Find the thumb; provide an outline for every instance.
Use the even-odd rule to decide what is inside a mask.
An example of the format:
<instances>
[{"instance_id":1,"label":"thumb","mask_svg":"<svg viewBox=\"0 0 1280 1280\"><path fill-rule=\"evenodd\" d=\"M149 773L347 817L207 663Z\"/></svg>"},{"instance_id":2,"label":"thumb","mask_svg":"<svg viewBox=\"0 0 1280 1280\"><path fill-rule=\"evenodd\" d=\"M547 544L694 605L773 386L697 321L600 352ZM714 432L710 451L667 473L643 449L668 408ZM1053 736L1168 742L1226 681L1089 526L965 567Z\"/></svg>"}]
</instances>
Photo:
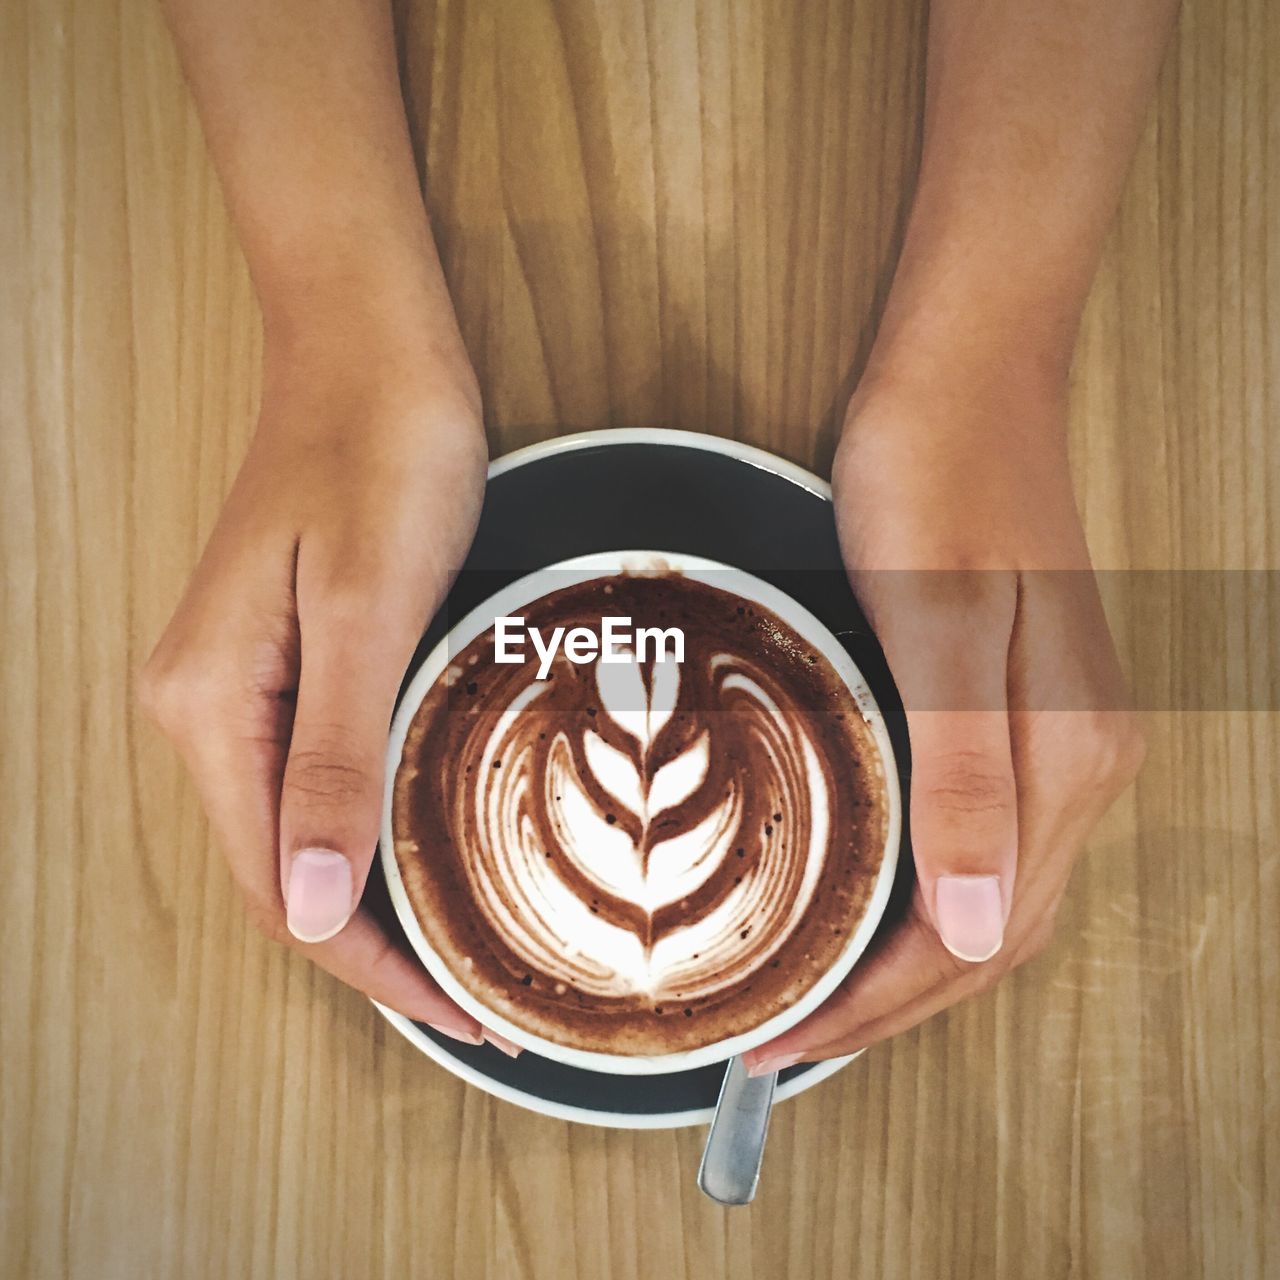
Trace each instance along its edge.
<instances>
[{"instance_id":1,"label":"thumb","mask_svg":"<svg viewBox=\"0 0 1280 1280\"><path fill-rule=\"evenodd\" d=\"M921 898L942 942L953 955L970 963L986 960L1000 949L1012 898L1017 856L1017 804L1007 708L1007 666L1017 598L1014 575L988 572L877 574L869 610L906 710L911 752L910 829Z\"/></svg>"},{"instance_id":2,"label":"thumb","mask_svg":"<svg viewBox=\"0 0 1280 1280\"><path fill-rule=\"evenodd\" d=\"M410 638L399 644L390 638L373 600L365 610L339 609L326 614L320 601L301 617L301 657L296 709L280 798L281 883L289 929L301 942L323 942L343 929L361 899L380 832L384 793L388 729L397 689L413 646Z\"/></svg>"}]
</instances>

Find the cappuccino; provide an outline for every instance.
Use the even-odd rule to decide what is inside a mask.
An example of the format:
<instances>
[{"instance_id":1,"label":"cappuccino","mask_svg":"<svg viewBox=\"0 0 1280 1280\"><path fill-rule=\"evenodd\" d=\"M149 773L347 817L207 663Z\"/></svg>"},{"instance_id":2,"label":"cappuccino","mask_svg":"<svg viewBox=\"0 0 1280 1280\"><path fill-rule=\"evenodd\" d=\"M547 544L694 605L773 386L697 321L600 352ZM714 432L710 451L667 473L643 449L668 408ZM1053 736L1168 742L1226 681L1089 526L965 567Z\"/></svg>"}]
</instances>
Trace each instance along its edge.
<instances>
[{"instance_id":1,"label":"cappuccino","mask_svg":"<svg viewBox=\"0 0 1280 1280\"><path fill-rule=\"evenodd\" d=\"M600 576L554 591L521 609L519 634L540 637L522 661L512 661L514 625L504 618L453 655L412 715L394 781L391 826L400 880L426 941L459 986L478 1003L533 1037L594 1054L659 1056L689 1052L752 1031L796 1003L835 965L863 917L884 856L888 818L884 760L852 692L824 656L772 611L735 593L674 573ZM583 628L600 638L605 618L630 620L592 653L549 640ZM681 653L640 648L639 632L682 636Z\"/></svg>"}]
</instances>

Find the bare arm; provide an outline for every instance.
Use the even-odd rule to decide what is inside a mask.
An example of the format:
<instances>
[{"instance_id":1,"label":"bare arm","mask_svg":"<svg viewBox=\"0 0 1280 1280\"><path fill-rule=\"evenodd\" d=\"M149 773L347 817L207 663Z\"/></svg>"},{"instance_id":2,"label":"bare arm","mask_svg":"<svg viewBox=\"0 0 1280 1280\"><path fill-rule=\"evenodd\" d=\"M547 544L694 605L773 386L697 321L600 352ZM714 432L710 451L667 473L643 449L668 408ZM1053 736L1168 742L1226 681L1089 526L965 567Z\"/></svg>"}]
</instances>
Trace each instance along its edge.
<instances>
[{"instance_id":1,"label":"bare arm","mask_svg":"<svg viewBox=\"0 0 1280 1280\"><path fill-rule=\"evenodd\" d=\"M484 484L486 454L477 386L460 338L420 194L397 79L390 8L384 0L167 0L167 11L262 307L265 325L263 399L252 444L190 585L141 677L143 702L186 759L254 922L355 987L456 1037L478 1043L483 1029L448 1000L360 902L379 833L388 724L400 679L473 534Z\"/></svg>"},{"instance_id":2,"label":"bare arm","mask_svg":"<svg viewBox=\"0 0 1280 1280\"><path fill-rule=\"evenodd\" d=\"M1138 769L1143 754L1092 575L1068 470L1065 439L1067 374L1082 309L1150 98L1177 5L1169 0L933 0L930 19L924 152L904 248L870 364L850 406L833 476L841 545L853 585L879 636L906 707L912 754L911 829L918 883L911 910L828 1004L803 1024L751 1056L756 1070L846 1053L897 1033L992 983L1047 945L1073 862L1089 832Z\"/></svg>"},{"instance_id":3,"label":"bare arm","mask_svg":"<svg viewBox=\"0 0 1280 1280\"><path fill-rule=\"evenodd\" d=\"M1081 313L1152 94L1177 9L1177 0L934 0L930 15L924 148L906 240L876 347L872 374L903 368L910 378L995 375L1015 361L1050 379L1066 374Z\"/></svg>"},{"instance_id":4,"label":"bare arm","mask_svg":"<svg viewBox=\"0 0 1280 1280\"><path fill-rule=\"evenodd\" d=\"M164 0L167 14L269 328L290 332L318 323L381 322L392 316L416 336L426 328L450 346L457 340L453 314L421 198L398 80L389 0Z\"/></svg>"}]
</instances>

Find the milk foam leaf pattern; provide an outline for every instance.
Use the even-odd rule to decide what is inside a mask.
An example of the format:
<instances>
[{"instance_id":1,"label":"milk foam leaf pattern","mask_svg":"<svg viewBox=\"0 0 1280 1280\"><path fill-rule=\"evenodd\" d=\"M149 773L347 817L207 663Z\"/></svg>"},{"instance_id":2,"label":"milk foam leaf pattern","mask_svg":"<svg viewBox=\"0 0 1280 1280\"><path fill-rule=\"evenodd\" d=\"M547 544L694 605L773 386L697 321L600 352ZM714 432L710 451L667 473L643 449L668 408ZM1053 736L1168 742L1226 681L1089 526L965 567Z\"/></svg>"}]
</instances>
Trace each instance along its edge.
<instances>
[{"instance_id":1,"label":"milk foam leaf pattern","mask_svg":"<svg viewBox=\"0 0 1280 1280\"><path fill-rule=\"evenodd\" d=\"M679 669L675 663L653 664L648 681L639 663L611 664L600 662L595 672L605 718L618 726L633 743L640 763L590 728L583 737L583 758L598 788L613 799L628 821L619 821L620 812L600 813L585 782L572 768L572 754L565 751L552 800L562 819L559 829L567 833L566 852L572 865L604 892L618 896L639 908L651 920L656 911L697 891L718 866L730 813L736 808L732 792L721 798L701 821L668 841L653 839L663 813L685 801L706 782L710 758L709 732L703 732L684 751L654 770L652 744L671 717L679 697Z\"/></svg>"},{"instance_id":2,"label":"milk foam leaf pattern","mask_svg":"<svg viewBox=\"0 0 1280 1280\"><path fill-rule=\"evenodd\" d=\"M550 687L532 679L496 717L463 789L473 855L467 867L473 892L496 930L529 966L582 992L651 1001L704 998L770 960L798 923L823 867L829 833L825 775L803 716L785 704L770 672L741 655L702 650L690 672L674 662L598 661L589 675L580 668L582 712L544 729ZM695 698L684 688L689 679L701 687ZM775 810L786 815L786 825L771 821ZM537 764L545 740L545 769Z\"/></svg>"},{"instance_id":3,"label":"milk foam leaf pattern","mask_svg":"<svg viewBox=\"0 0 1280 1280\"><path fill-rule=\"evenodd\" d=\"M547 797L568 869L600 895L626 904L642 950L639 955L615 937L609 951L642 966L628 977L632 988L657 995L676 986L696 989L713 978L702 955L729 957L731 938L739 951L753 927L759 928L760 960L768 949L769 926L788 914L809 887L780 872L789 860L768 846L749 865L733 863L743 835L745 780L739 772L720 770L713 779L714 723L706 724L681 751L658 765L654 747L681 702L679 666L654 662L647 671L634 662L597 664L595 676L603 714L584 732L580 755L566 738L557 742ZM811 742L783 716L774 699L752 678L720 656L710 661L723 686L749 695L736 698L736 713L774 768L755 780L760 790L780 795L821 785ZM821 862L826 832L796 830L795 837L809 836L816 856L804 881ZM588 932L597 945L605 942L606 922L594 919ZM723 882L729 864L743 866L729 886ZM808 806L788 800L792 816L807 812ZM592 947L585 935L572 941L585 953ZM616 803L612 811L600 809L601 795ZM631 747L631 752L606 740L612 735Z\"/></svg>"}]
</instances>

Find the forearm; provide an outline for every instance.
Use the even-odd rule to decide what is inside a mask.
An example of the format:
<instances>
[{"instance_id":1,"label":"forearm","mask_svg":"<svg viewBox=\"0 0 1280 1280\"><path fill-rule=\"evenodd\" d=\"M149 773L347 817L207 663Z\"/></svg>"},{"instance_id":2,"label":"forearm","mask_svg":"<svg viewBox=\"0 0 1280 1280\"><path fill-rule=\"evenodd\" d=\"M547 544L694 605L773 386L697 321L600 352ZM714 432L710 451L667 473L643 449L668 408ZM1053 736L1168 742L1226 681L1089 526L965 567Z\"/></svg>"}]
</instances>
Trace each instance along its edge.
<instances>
[{"instance_id":1,"label":"forearm","mask_svg":"<svg viewBox=\"0 0 1280 1280\"><path fill-rule=\"evenodd\" d=\"M1149 102L1178 0L934 0L930 18L924 143L919 178L901 257L870 369L871 378L896 376L906 361L915 378L986 368L994 375L1014 361L1036 378L1061 379L1069 362L1079 319Z\"/></svg>"},{"instance_id":2,"label":"forearm","mask_svg":"<svg viewBox=\"0 0 1280 1280\"><path fill-rule=\"evenodd\" d=\"M287 339L316 325L356 336L370 323L460 350L452 311L420 194L398 81L390 9L387 0L165 0L165 7L269 329Z\"/></svg>"}]
</instances>

